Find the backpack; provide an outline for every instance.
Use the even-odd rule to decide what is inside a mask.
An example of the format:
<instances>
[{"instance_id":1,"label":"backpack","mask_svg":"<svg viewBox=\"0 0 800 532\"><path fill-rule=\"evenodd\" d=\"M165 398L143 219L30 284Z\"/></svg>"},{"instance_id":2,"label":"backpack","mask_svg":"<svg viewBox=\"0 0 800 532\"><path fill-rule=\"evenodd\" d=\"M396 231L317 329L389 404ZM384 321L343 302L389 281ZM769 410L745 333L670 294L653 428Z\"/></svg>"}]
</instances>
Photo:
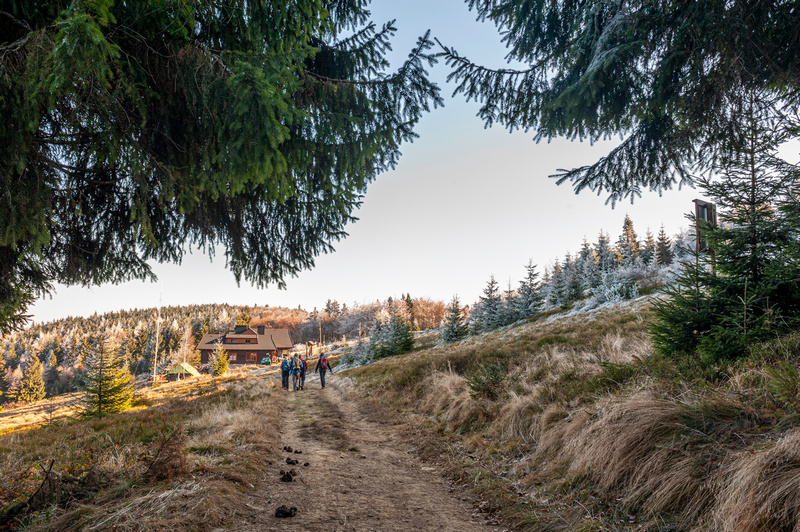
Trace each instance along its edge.
<instances>
[{"instance_id":1,"label":"backpack","mask_svg":"<svg viewBox=\"0 0 800 532\"><path fill-rule=\"evenodd\" d=\"M320 359L319 364L321 369L327 369L328 367L328 362L327 357L324 357Z\"/></svg>"},{"instance_id":2,"label":"backpack","mask_svg":"<svg viewBox=\"0 0 800 532\"><path fill-rule=\"evenodd\" d=\"M289 367L288 360L284 359L281 363L281 370L284 371L288 371L289 369Z\"/></svg>"},{"instance_id":3,"label":"backpack","mask_svg":"<svg viewBox=\"0 0 800 532\"><path fill-rule=\"evenodd\" d=\"M292 371L294 372L299 372L302 366L301 358L300 360L298 356L298 358L294 358L292 361Z\"/></svg>"}]
</instances>

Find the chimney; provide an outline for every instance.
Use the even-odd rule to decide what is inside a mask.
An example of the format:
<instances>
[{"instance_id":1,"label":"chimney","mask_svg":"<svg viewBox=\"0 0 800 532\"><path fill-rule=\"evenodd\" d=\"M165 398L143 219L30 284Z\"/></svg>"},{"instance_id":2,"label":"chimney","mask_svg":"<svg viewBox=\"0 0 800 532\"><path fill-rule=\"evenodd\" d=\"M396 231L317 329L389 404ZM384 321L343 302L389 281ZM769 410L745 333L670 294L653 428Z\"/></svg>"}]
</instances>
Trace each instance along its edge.
<instances>
[{"instance_id":1,"label":"chimney","mask_svg":"<svg viewBox=\"0 0 800 532\"><path fill-rule=\"evenodd\" d=\"M265 334L265 329L264 325L258 325L257 327L257 331L258 335L262 335Z\"/></svg>"}]
</instances>

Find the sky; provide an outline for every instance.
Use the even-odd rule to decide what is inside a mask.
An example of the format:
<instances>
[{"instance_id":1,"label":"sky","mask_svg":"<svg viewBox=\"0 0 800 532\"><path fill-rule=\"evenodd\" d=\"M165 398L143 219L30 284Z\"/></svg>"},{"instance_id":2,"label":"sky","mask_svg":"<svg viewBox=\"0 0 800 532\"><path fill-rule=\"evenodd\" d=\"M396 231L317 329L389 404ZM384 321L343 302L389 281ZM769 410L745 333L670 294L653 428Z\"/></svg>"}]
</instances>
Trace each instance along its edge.
<instances>
[{"instance_id":1,"label":"sky","mask_svg":"<svg viewBox=\"0 0 800 532\"><path fill-rule=\"evenodd\" d=\"M355 222L347 225L348 238L334 244L335 251L317 258L315 267L287 280L287 289L258 289L243 281L238 287L220 251L213 260L196 250L179 264L153 264L158 282L136 282L88 287L57 285L53 294L38 301L29 310L35 322L134 308L208 303L323 308L328 298L350 306L407 294L448 302L456 294L464 304L475 302L492 274L505 290L509 282L516 288L529 259L543 269L579 249L584 237L593 243L602 229L616 241L626 214L630 215L640 239L648 228L656 235L662 224L670 235L689 225L685 217L699 193L692 188L645 194L633 203L606 204L606 196L587 191L577 195L568 184L558 186L548 176L563 168L571 168L594 162L615 147L617 139L592 144L563 140L535 143L531 132L509 132L499 127L487 128L477 116L478 104L451 97L454 86L446 84L447 67L441 62L430 71L433 79L441 86L446 106L424 116L416 129L420 138L402 147L403 154L396 169L380 175L368 188ZM490 23L478 22L463 0L373 0L371 8L376 23L397 19L391 59L395 66L404 59L420 35L430 28L432 35L477 63L495 67L506 66L500 34Z\"/></svg>"}]
</instances>

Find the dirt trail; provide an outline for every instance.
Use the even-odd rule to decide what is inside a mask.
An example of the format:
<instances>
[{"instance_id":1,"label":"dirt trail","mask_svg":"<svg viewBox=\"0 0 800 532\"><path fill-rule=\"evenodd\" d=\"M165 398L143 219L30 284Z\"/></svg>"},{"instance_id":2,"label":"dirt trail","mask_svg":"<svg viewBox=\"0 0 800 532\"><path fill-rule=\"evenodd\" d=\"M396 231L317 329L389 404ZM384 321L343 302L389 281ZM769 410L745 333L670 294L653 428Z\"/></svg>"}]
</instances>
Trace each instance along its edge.
<instances>
[{"instance_id":1,"label":"dirt trail","mask_svg":"<svg viewBox=\"0 0 800 532\"><path fill-rule=\"evenodd\" d=\"M258 492L264 494L261 500L254 499L249 505L255 512L236 529L248 531L278 530L283 531L394 531L429 530L459 532L497 530L482 525L482 520L474 514L471 505L455 495L445 481L416 458L392 425L366 419L331 383L323 391L317 379L306 383L305 390L289 393L282 428L282 446L288 446L303 453L281 451L281 461L267 469ZM296 517L279 519L274 516L275 509L282 505L298 508ZM280 482L280 470L298 472L293 482ZM286 457L299 460L298 465L287 465Z\"/></svg>"}]
</instances>

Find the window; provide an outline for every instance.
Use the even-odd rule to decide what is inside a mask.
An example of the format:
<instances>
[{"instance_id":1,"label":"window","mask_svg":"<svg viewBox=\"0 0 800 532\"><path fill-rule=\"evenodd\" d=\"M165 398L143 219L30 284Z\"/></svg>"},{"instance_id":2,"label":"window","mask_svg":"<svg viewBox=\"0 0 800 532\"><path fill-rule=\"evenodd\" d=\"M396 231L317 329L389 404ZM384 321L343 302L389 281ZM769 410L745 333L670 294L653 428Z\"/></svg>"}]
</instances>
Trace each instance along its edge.
<instances>
[{"instance_id":1,"label":"window","mask_svg":"<svg viewBox=\"0 0 800 532\"><path fill-rule=\"evenodd\" d=\"M252 352L248 354L248 358L250 362L256 362L257 360L257 356L255 352Z\"/></svg>"},{"instance_id":2,"label":"window","mask_svg":"<svg viewBox=\"0 0 800 532\"><path fill-rule=\"evenodd\" d=\"M232 362L236 362L237 356L235 353L233 353L229 355L229 361Z\"/></svg>"}]
</instances>

